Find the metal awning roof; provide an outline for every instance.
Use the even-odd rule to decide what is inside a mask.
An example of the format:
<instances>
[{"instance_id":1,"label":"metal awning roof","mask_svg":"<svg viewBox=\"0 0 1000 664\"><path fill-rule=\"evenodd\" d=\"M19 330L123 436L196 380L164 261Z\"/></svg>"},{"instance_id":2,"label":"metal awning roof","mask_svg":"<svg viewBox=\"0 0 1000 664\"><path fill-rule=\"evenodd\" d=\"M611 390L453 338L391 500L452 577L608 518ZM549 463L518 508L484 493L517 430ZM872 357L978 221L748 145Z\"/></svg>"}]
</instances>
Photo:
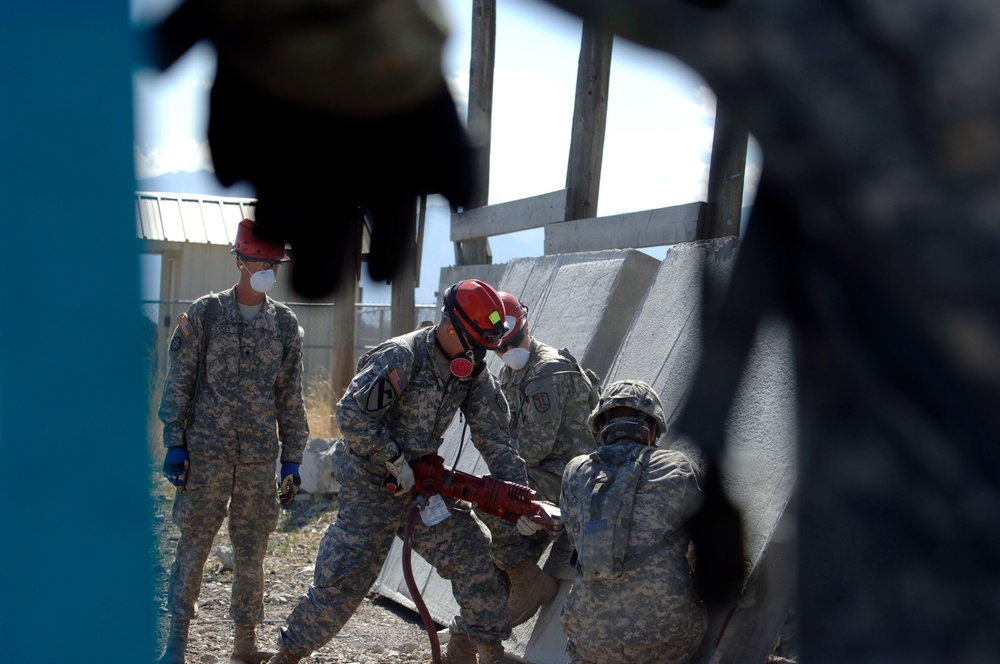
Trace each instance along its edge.
<instances>
[{"instance_id":1,"label":"metal awning roof","mask_svg":"<svg viewBox=\"0 0 1000 664\"><path fill-rule=\"evenodd\" d=\"M173 193L147 192L136 192L136 214L137 232L139 239L146 240L224 245L233 245L238 223L245 218L255 219L256 199ZM370 239L370 230L366 222L363 229L362 254L368 254Z\"/></svg>"},{"instance_id":2,"label":"metal awning roof","mask_svg":"<svg viewBox=\"0 0 1000 664\"><path fill-rule=\"evenodd\" d=\"M245 218L255 219L256 199L219 197L191 194L136 192L136 213L137 231L139 239L224 245L231 245L234 241L238 223Z\"/></svg>"}]
</instances>

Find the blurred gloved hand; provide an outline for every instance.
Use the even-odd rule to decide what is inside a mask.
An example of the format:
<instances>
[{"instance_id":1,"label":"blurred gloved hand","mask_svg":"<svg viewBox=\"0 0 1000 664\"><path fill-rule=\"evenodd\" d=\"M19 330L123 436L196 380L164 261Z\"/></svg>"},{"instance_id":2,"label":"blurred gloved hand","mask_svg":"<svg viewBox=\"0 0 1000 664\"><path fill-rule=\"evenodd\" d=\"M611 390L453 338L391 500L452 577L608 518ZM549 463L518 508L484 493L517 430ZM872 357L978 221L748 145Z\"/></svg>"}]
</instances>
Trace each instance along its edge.
<instances>
[{"instance_id":1,"label":"blurred gloved hand","mask_svg":"<svg viewBox=\"0 0 1000 664\"><path fill-rule=\"evenodd\" d=\"M385 462L386 469L397 479L397 489L393 494L399 496L408 492L414 487L415 479L412 469L402 452L396 459Z\"/></svg>"},{"instance_id":2,"label":"blurred gloved hand","mask_svg":"<svg viewBox=\"0 0 1000 664\"><path fill-rule=\"evenodd\" d=\"M175 486L183 489L186 484L187 473L189 466L189 458L188 453L185 447L176 446L168 448L164 460L162 470L165 477L169 481Z\"/></svg>"},{"instance_id":3,"label":"blurred gloved hand","mask_svg":"<svg viewBox=\"0 0 1000 664\"><path fill-rule=\"evenodd\" d=\"M300 467L299 463L286 462L281 464L280 473L280 487L278 492L278 496L281 503L286 505L291 503L301 484Z\"/></svg>"},{"instance_id":4,"label":"blurred gloved hand","mask_svg":"<svg viewBox=\"0 0 1000 664\"><path fill-rule=\"evenodd\" d=\"M524 536L529 536L541 530L543 526L533 521L528 516L521 515L516 522L516 526L519 533Z\"/></svg>"},{"instance_id":5,"label":"blurred gloved hand","mask_svg":"<svg viewBox=\"0 0 1000 664\"><path fill-rule=\"evenodd\" d=\"M219 58L211 95L208 135L216 177L226 186L245 180L256 188L258 232L269 240L292 245L291 280L294 291L311 300L330 295L343 280L354 280L354 268L341 270L347 256L360 254L363 226L371 231L367 268L373 281L391 280L404 262L406 251L415 245L416 198L439 192L455 206L466 206L471 195L474 165L472 149L441 71L441 56L448 29L443 13L435 0L396 2L313 2L306 0L256 0L252 2L227 2L223 0L185 0L155 29L155 62L165 70L199 40L211 40Z\"/></svg>"}]
</instances>

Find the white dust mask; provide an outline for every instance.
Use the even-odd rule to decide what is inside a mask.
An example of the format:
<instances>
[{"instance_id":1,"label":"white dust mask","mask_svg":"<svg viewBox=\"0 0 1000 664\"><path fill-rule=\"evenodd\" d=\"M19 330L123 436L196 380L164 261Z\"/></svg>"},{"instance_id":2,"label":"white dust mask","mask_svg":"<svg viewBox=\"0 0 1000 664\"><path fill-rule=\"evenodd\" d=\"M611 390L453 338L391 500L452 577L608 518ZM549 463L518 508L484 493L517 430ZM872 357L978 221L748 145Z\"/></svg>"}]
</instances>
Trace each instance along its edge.
<instances>
[{"instance_id":1,"label":"white dust mask","mask_svg":"<svg viewBox=\"0 0 1000 664\"><path fill-rule=\"evenodd\" d=\"M274 286L276 279L275 271L272 269L257 271L251 275L249 283L251 288L258 293L266 293Z\"/></svg>"},{"instance_id":2,"label":"white dust mask","mask_svg":"<svg viewBox=\"0 0 1000 664\"><path fill-rule=\"evenodd\" d=\"M523 369L529 360L530 352L527 348L516 347L509 350L503 354L502 359L503 363L515 371Z\"/></svg>"}]
</instances>

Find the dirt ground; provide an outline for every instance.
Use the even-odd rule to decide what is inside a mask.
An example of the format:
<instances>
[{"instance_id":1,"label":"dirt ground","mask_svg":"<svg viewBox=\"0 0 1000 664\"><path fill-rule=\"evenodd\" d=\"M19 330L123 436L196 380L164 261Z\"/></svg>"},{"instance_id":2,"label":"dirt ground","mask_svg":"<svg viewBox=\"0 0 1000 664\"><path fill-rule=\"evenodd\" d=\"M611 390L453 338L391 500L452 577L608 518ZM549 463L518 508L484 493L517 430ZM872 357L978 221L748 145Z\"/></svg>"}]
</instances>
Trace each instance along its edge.
<instances>
[{"instance_id":1,"label":"dirt ground","mask_svg":"<svg viewBox=\"0 0 1000 664\"><path fill-rule=\"evenodd\" d=\"M258 630L260 647L275 650L275 638L284 620L311 582L316 551L326 528L334 519L336 512L336 496L299 493L289 508L282 509L277 530L270 537L265 566L265 622ZM418 614L372 593L365 600L352 618L332 641L303 662L314 664L372 664L384 662L431 664L430 642ZM186 661L190 664L227 663L232 650L234 627L228 615L232 578L231 563L225 562L227 552L231 552L226 522L215 540L213 551L205 568L198 606L198 619L192 620ZM167 575L172 562L179 533L170 518L174 488L158 476L154 481L154 523L157 549L156 584L158 605L162 608ZM161 608L157 657L162 649L169 617Z\"/></svg>"},{"instance_id":2,"label":"dirt ground","mask_svg":"<svg viewBox=\"0 0 1000 664\"><path fill-rule=\"evenodd\" d=\"M282 509L276 531L270 537L265 565L265 622L258 630L260 648L276 650L276 636L286 617L311 583L316 553L323 534L336 515L336 496L300 493L289 507ZM429 638L417 613L371 592L338 635L304 662L310 664L373 664L389 662L400 664L432 664ZM233 644L233 625L228 615L232 579L231 556L227 525L223 523L205 568L198 606L199 617L192 621L186 660L188 664L228 663ZM168 619L163 610L167 574L173 559L179 532L170 518L174 488L158 474L153 480L154 531L157 560L155 568L157 601L160 607L158 648L154 658L162 651ZM778 646L766 664L794 664L797 660L794 642Z\"/></svg>"}]
</instances>

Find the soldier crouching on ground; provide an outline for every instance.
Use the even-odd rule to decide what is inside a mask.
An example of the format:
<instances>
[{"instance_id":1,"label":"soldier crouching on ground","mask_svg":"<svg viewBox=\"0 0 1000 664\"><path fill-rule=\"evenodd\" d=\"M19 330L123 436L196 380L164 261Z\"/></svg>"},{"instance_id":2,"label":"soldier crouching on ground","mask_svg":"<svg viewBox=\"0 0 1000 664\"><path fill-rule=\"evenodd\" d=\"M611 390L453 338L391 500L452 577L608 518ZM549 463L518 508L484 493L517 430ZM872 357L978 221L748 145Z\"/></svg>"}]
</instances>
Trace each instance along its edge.
<instances>
[{"instance_id":1,"label":"soldier crouching on ground","mask_svg":"<svg viewBox=\"0 0 1000 664\"><path fill-rule=\"evenodd\" d=\"M411 491L415 478L407 461L436 452L456 411L461 410L471 430L471 437L494 477L524 485L527 480L523 462L508 444L508 405L484 363L486 352L500 343L506 328L502 305L493 287L473 279L454 284L445 293L442 319L437 325L388 340L362 357L355 377L337 406L337 419L344 438L334 445L335 475L341 484L336 521L328 529L318 550L313 584L289 616L280 634L280 649L270 664L295 664L331 640L348 621L376 579L396 535L403 536L408 515L416 499ZM450 580L461 613L454 621L443 664L477 664L505 662L502 643L512 632L506 616L506 596L489 555L490 541L470 512L451 502L451 517L431 527L417 521L412 542L413 549L436 568L441 577ZM391 494L382 483L389 474L400 489Z\"/></svg>"},{"instance_id":2,"label":"soldier crouching on ground","mask_svg":"<svg viewBox=\"0 0 1000 664\"><path fill-rule=\"evenodd\" d=\"M505 364L499 376L499 381L511 411L511 440L515 450L525 461L530 487L537 492L537 499L551 502L558 505L564 469L569 459L592 452L600 443L587 421L600 396L591 379L566 349L560 351L529 335L528 309L511 293L499 292L510 330L495 352ZM557 579L573 580L575 571L569 563L572 550L565 529L558 535L543 569L538 568L537 561L551 540L546 532L539 532L522 537L511 537L504 531L496 529L491 552L495 563L508 574L511 581L508 618L513 627L530 619L540 607L553 599L558 589Z\"/></svg>"},{"instance_id":3,"label":"soldier crouching on ground","mask_svg":"<svg viewBox=\"0 0 1000 664\"><path fill-rule=\"evenodd\" d=\"M566 467L562 484L561 507L563 521L576 551L578 572L562 610L561 622L569 640L568 651L573 664L687 664L697 661L699 647L707 628L707 610L697 595L687 554L691 538L685 526L702 502L701 471L686 454L676 450L655 448L655 441L666 429L661 402L655 391L646 382L625 380L608 385L590 419L591 428L601 435L604 445L591 454L574 458Z\"/></svg>"},{"instance_id":4,"label":"soldier crouching on ground","mask_svg":"<svg viewBox=\"0 0 1000 664\"><path fill-rule=\"evenodd\" d=\"M274 282L279 265L288 259L283 246L254 237L255 222L245 218L239 225L233 249L241 280L233 288L197 299L179 319L170 343L170 364L159 409L166 454L163 471L177 488L172 517L181 532L168 582L167 607L171 620L166 647L160 661L164 664L183 664L190 625L213 540L227 515L235 557L230 614L235 624L234 662L259 662L272 654L257 651L255 626L263 620L263 564L269 536L277 524L278 510L275 481L275 461L281 456L282 502L290 502L300 482L299 467L309 432L302 392L302 333L293 311L265 295Z\"/></svg>"}]
</instances>

